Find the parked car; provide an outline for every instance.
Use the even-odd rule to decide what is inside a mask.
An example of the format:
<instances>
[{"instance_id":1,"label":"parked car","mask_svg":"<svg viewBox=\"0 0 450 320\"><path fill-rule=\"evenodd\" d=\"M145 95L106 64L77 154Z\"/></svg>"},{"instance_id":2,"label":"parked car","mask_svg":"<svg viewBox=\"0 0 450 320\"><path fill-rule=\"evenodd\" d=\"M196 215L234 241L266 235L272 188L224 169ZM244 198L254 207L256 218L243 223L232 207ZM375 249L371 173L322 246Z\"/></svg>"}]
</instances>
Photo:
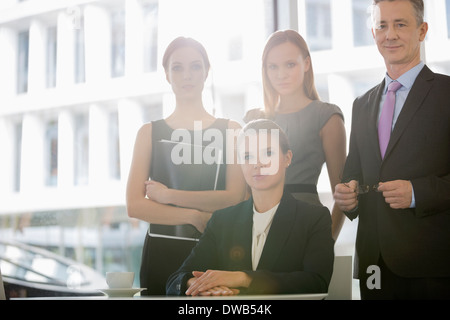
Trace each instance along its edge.
<instances>
[{"instance_id":1,"label":"parked car","mask_svg":"<svg viewBox=\"0 0 450 320\"><path fill-rule=\"evenodd\" d=\"M102 295L102 293L98 290L106 287L105 277L91 267L82 264L44 249L18 242L12 242L0 241L0 268L3 278L5 288L6 298L17 297L79 296Z\"/></svg>"}]
</instances>

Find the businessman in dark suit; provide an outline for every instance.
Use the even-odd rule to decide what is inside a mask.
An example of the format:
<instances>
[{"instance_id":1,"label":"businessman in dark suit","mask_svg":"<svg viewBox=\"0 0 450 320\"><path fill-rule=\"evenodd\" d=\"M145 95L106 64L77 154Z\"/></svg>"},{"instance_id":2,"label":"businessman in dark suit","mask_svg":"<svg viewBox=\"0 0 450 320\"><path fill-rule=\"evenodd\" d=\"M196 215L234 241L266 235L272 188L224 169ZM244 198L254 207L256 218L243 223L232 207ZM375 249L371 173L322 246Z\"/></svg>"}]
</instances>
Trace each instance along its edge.
<instances>
[{"instance_id":1,"label":"businessman in dark suit","mask_svg":"<svg viewBox=\"0 0 450 320\"><path fill-rule=\"evenodd\" d=\"M337 186L334 194L336 202L351 220L359 217L356 247L355 271L360 280L361 299L395 299L450 298L450 77L434 73L420 60L420 44L425 38L428 28L427 23L423 22L424 9L422 0L375 0L373 8L373 34L379 50L385 61L387 73L383 82L354 101L349 153L344 171L342 183ZM390 137L385 141L382 131L385 116L383 110L388 110L388 101L392 101L393 113L388 121ZM368 268L374 265L380 269Z\"/></svg>"},{"instance_id":2,"label":"businessman in dark suit","mask_svg":"<svg viewBox=\"0 0 450 320\"><path fill-rule=\"evenodd\" d=\"M329 210L325 207L313 206L295 199L288 192L284 192L285 171L292 159L292 153L289 148L287 137L275 123L270 120L257 120L247 124L242 130L244 135L249 129L260 130L280 130L280 147L267 137L272 134L255 133L259 139L268 140L267 147L253 149L249 147L241 158L245 158L245 162L242 166L244 176L252 191L250 199L230 208L223 209L214 213L197 245L179 269L169 278L166 289L168 295L216 295L261 294L326 293L332 275L334 256L334 242L331 236L331 219ZM275 162L277 170L267 171Z\"/></svg>"}]
</instances>

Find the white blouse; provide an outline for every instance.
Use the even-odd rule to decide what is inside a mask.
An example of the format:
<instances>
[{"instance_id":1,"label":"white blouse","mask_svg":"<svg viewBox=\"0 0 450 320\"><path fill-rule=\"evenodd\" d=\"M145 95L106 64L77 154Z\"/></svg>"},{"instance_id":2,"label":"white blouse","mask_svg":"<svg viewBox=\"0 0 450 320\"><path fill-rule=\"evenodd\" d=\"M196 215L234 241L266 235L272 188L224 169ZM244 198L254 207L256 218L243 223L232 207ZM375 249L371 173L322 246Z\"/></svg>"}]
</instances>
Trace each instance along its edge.
<instances>
[{"instance_id":1,"label":"white blouse","mask_svg":"<svg viewBox=\"0 0 450 320\"><path fill-rule=\"evenodd\" d=\"M279 205L279 203L271 209L263 213L259 213L253 205L253 218L252 241L252 266L253 270L256 270L261 256L268 233L273 220L274 215Z\"/></svg>"}]
</instances>

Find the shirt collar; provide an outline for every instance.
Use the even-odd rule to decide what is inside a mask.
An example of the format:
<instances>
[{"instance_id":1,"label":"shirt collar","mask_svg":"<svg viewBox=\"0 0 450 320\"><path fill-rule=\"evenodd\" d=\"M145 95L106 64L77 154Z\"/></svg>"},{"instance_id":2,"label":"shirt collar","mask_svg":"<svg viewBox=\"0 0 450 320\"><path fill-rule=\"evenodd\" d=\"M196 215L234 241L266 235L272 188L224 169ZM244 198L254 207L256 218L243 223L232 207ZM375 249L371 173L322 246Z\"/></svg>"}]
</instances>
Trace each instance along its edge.
<instances>
[{"instance_id":1,"label":"shirt collar","mask_svg":"<svg viewBox=\"0 0 450 320\"><path fill-rule=\"evenodd\" d=\"M253 212L254 210L253 218L253 222L254 236L258 236L260 233L265 232L266 229L267 231L268 226L271 225L272 220L277 210L280 203L274 206L274 207L263 213L258 213L254 205L253 206Z\"/></svg>"},{"instance_id":2,"label":"shirt collar","mask_svg":"<svg viewBox=\"0 0 450 320\"><path fill-rule=\"evenodd\" d=\"M423 61L420 61L420 63L414 67L409 70L398 78L397 81L402 84L402 86L406 88L406 90L410 90L416 79L418 75L421 71L425 65ZM388 88L388 86L393 80L386 72L385 80L385 84L384 93L386 93ZM403 88L399 89L402 90Z\"/></svg>"}]
</instances>

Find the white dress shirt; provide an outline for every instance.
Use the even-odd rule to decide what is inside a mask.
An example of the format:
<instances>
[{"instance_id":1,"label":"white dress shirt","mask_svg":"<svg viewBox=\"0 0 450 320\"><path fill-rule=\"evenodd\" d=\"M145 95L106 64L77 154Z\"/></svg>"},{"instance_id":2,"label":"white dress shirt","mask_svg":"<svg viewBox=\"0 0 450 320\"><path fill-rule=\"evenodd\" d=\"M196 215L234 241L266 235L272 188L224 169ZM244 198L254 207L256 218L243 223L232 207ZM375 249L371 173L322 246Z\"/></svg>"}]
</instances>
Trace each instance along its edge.
<instances>
[{"instance_id":1,"label":"white dress shirt","mask_svg":"<svg viewBox=\"0 0 450 320\"><path fill-rule=\"evenodd\" d=\"M279 203L269 210L260 214L253 205L253 218L252 241L252 266L253 270L256 270L263 250L266 239L276 211L279 205Z\"/></svg>"}]
</instances>

